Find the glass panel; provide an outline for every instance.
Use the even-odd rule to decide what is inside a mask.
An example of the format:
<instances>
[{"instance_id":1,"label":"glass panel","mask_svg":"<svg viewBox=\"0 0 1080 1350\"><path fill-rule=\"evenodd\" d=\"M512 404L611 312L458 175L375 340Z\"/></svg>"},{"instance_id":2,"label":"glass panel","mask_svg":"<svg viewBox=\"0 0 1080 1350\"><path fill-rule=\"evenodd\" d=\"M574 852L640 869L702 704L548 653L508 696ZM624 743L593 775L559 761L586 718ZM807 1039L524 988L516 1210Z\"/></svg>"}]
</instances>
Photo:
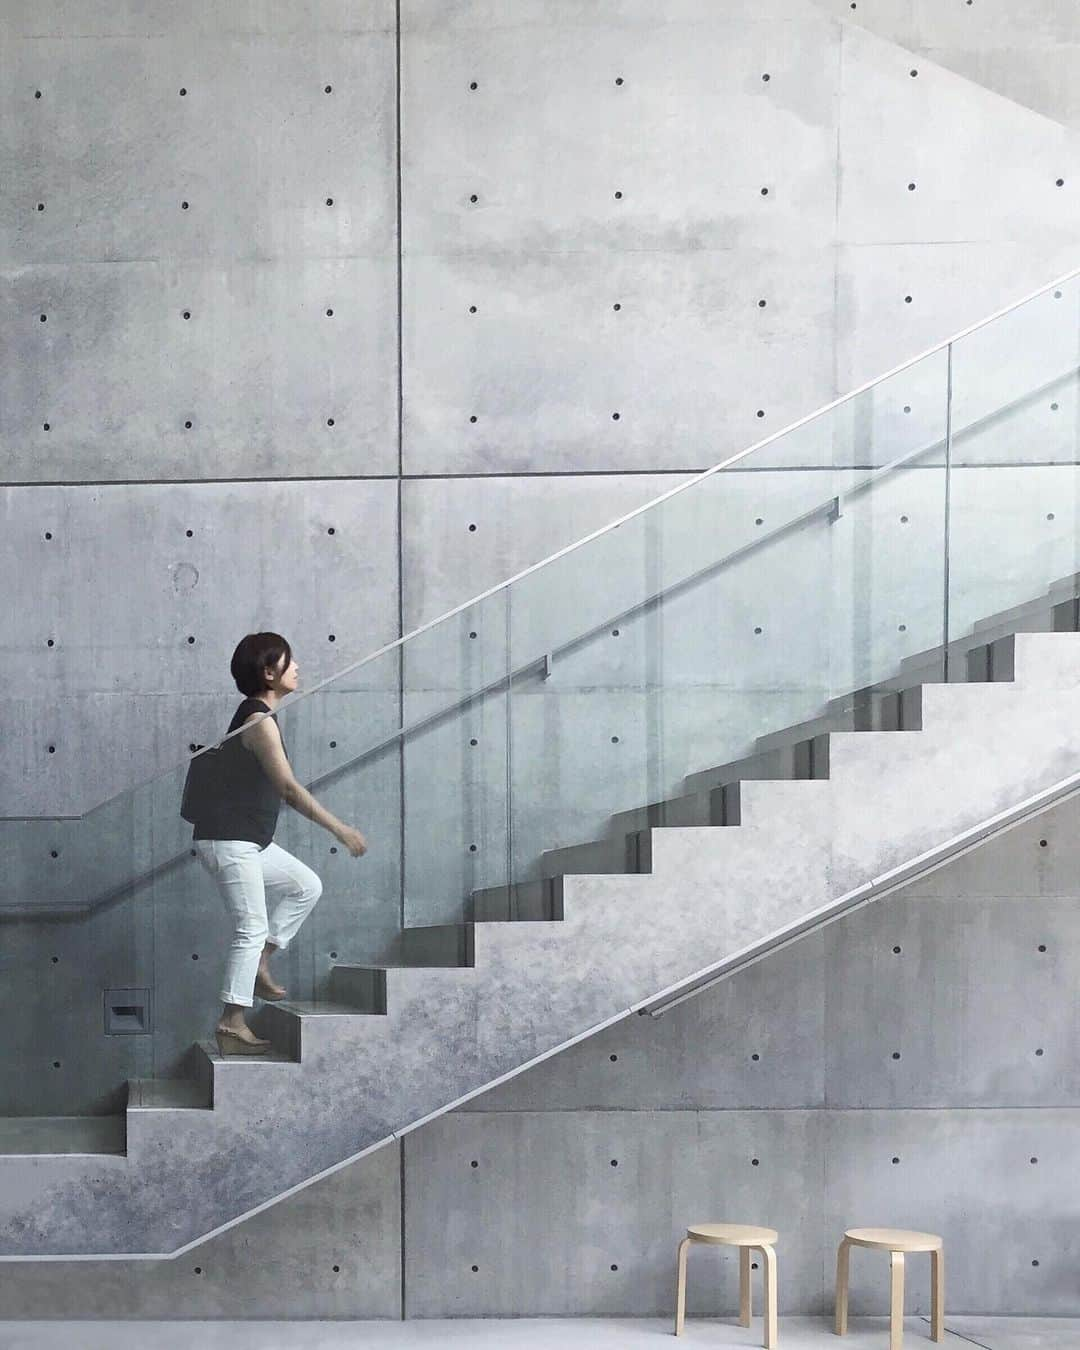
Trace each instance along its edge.
<instances>
[{"instance_id":1,"label":"glass panel","mask_svg":"<svg viewBox=\"0 0 1080 1350\"><path fill-rule=\"evenodd\" d=\"M952 349L952 460L949 531L949 629L956 656L952 677L966 678L966 650L996 635L992 617L1023 606L1009 627L1050 628L1054 622L1073 628L1078 559L1078 371L1080 367L1080 279L1073 278L955 342Z\"/></svg>"},{"instance_id":2,"label":"glass panel","mask_svg":"<svg viewBox=\"0 0 1080 1350\"><path fill-rule=\"evenodd\" d=\"M855 692L882 681L914 683L939 676L942 643L947 353L939 352L674 495L516 582L511 589L511 738L513 877L535 902L543 880L563 873L637 870L635 833L646 821L633 810L672 801L703 785L686 777L743 761L763 751L762 738L840 712L832 701L843 698L850 718ZM648 823L710 823L673 807L650 815ZM758 761L741 767L744 778L769 775ZM903 661L919 671L902 679Z\"/></svg>"}]
</instances>

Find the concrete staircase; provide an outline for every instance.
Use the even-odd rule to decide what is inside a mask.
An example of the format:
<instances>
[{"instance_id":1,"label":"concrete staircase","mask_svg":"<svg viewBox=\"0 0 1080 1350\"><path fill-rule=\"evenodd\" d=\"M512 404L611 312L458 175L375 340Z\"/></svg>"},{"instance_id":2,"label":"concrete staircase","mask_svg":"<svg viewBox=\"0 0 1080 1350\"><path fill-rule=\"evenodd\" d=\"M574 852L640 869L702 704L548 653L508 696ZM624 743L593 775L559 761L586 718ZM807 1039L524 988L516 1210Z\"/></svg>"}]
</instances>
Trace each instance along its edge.
<instances>
[{"instance_id":1,"label":"concrete staircase","mask_svg":"<svg viewBox=\"0 0 1080 1350\"><path fill-rule=\"evenodd\" d=\"M1080 762L1080 633L1076 633L1079 577L1069 577L1035 601L981 623L947 653L956 683L941 683L941 650L911 657L890 680L833 701L820 718L761 739L752 758L691 774L681 796L615 815L604 838L546 853L541 881L474 893L470 923L407 930L403 965L378 970L339 964L331 974L331 1002L263 1004L251 1022L276 1048L264 1057L220 1057L212 1042L200 1043L195 1080L131 1080L125 1118L64 1119L21 1118L0 1122L0 1258L173 1254L587 1036L724 958L765 948L788 927L875 877L1075 771Z\"/></svg>"}]
</instances>

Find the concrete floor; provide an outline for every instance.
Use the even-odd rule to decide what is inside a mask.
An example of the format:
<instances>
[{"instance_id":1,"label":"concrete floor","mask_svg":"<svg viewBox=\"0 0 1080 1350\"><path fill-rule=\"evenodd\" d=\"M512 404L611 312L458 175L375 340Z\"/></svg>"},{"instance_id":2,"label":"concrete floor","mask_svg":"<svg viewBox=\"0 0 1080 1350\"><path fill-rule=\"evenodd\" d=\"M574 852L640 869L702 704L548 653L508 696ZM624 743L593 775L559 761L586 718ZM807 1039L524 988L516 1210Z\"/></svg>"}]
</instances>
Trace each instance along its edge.
<instances>
[{"instance_id":1,"label":"concrete floor","mask_svg":"<svg viewBox=\"0 0 1080 1350\"><path fill-rule=\"evenodd\" d=\"M517 1319L386 1321L86 1321L0 1321L0 1350L49 1350L76 1345L81 1350L135 1350L150 1345L156 1350L328 1350L411 1350L415 1347L466 1350L643 1350L673 1338L670 1319ZM949 1317L945 1346L973 1345L987 1350L1075 1350L1080 1343L1080 1319ZM748 1331L723 1321L688 1320L680 1344L717 1350L748 1350L761 1344L759 1320ZM836 1350L838 1343L827 1320L789 1316L780 1320L779 1343L786 1350ZM884 1319L853 1319L844 1350L887 1350L887 1327ZM908 1318L905 1325L905 1350L930 1345L926 1318Z\"/></svg>"}]
</instances>

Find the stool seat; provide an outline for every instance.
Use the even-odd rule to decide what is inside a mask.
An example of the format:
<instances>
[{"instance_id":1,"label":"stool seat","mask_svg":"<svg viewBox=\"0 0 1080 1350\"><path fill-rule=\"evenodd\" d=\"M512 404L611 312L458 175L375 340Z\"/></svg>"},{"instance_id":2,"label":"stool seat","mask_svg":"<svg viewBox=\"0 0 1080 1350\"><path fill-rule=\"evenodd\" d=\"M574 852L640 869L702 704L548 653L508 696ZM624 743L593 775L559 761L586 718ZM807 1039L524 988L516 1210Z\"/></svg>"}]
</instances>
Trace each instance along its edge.
<instances>
[{"instance_id":1,"label":"stool seat","mask_svg":"<svg viewBox=\"0 0 1080 1350\"><path fill-rule=\"evenodd\" d=\"M845 1239L855 1245L870 1249L912 1253L937 1251L943 1249L943 1238L938 1235L923 1232L888 1228L857 1228L846 1230Z\"/></svg>"},{"instance_id":2,"label":"stool seat","mask_svg":"<svg viewBox=\"0 0 1080 1350\"><path fill-rule=\"evenodd\" d=\"M763 1244L774 1245L778 1242L778 1232L770 1228L745 1225L706 1223L689 1226L686 1233L692 1240L707 1243L740 1247L757 1247Z\"/></svg>"}]
</instances>

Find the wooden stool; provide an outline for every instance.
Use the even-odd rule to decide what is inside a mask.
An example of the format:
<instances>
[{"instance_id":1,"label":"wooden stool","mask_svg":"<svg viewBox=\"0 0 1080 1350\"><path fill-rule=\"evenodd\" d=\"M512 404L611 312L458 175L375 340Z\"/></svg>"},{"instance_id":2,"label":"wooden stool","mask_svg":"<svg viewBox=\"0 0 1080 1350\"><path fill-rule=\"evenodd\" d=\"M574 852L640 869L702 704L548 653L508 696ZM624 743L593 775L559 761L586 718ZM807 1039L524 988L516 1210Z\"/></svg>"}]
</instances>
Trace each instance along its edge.
<instances>
[{"instance_id":1,"label":"wooden stool","mask_svg":"<svg viewBox=\"0 0 1080 1350\"><path fill-rule=\"evenodd\" d=\"M770 1228L727 1224L699 1224L688 1228L686 1237L680 1241L677 1253L677 1279L675 1335L680 1335L684 1328L687 1256L691 1242L738 1247L740 1251L740 1306L739 1325L749 1327L752 1315L751 1276L751 1252L759 1249L763 1258L763 1278L765 1305L763 1343L767 1350L773 1350L777 1342L777 1293L775 1244L778 1239L778 1233Z\"/></svg>"},{"instance_id":2,"label":"wooden stool","mask_svg":"<svg viewBox=\"0 0 1080 1350\"><path fill-rule=\"evenodd\" d=\"M836 1290L835 1333L842 1336L847 1333L849 1281L849 1259L851 1245L890 1252L891 1288L890 1327L890 1350L901 1350L903 1337L905 1253L929 1252L931 1256L931 1339L941 1342L944 1334L944 1266L943 1239L937 1235L921 1232L886 1228L882 1229L851 1229L846 1232L838 1249Z\"/></svg>"}]
</instances>

